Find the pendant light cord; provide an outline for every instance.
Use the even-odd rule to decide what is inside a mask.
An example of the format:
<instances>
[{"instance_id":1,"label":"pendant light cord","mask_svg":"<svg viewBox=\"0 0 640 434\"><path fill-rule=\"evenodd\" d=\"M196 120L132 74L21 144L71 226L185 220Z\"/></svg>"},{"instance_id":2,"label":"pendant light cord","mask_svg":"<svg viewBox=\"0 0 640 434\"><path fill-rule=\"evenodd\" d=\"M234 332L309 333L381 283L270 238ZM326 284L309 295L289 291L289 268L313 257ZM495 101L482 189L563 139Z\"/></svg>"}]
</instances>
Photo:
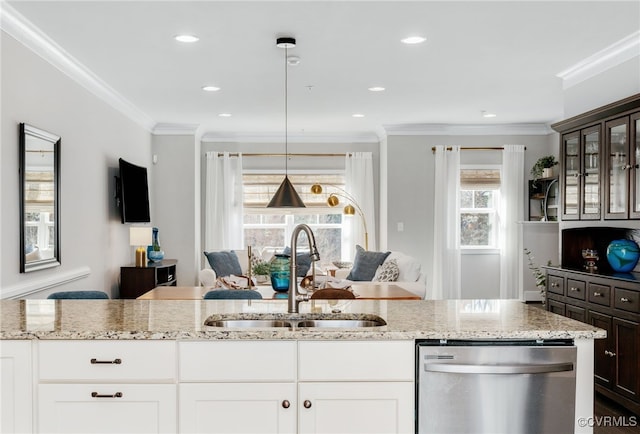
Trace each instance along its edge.
<instances>
[{"instance_id":1,"label":"pendant light cord","mask_svg":"<svg viewBox=\"0 0 640 434\"><path fill-rule=\"evenodd\" d=\"M288 177L288 66L287 62L288 54L288 48L285 44L285 55L284 59L285 75L284 73L285 79L285 177Z\"/></svg>"}]
</instances>

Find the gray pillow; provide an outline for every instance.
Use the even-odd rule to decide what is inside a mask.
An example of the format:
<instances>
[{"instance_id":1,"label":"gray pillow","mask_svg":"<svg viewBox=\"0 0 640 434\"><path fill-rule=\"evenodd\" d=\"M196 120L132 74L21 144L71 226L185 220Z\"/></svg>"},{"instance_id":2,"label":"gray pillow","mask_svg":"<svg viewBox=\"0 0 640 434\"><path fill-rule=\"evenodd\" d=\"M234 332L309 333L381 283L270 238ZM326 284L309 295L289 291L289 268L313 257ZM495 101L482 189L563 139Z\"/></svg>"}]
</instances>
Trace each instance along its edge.
<instances>
[{"instance_id":1,"label":"gray pillow","mask_svg":"<svg viewBox=\"0 0 640 434\"><path fill-rule=\"evenodd\" d=\"M354 261L354 265L347 277L348 280L357 281L371 281L375 275L377 269L392 252L379 252L365 251L361 246L357 245L356 248L356 256Z\"/></svg>"},{"instance_id":2,"label":"gray pillow","mask_svg":"<svg viewBox=\"0 0 640 434\"><path fill-rule=\"evenodd\" d=\"M242 271L236 252L231 250L232 251L204 252L205 257L206 256L211 267L215 272L218 277L222 277L232 275L242 275Z\"/></svg>"},{"instance_id":3,"label":"gray pillow","mask_svg":"<svg viewBox=\"0 0 640 434\"><path fill-rule=\"evenodd\" d=\"M306 276L311 266L311 259L309 253L297 253L296 258L296 263L298 267L297 270L297 277L302 277ZM291 248L288 246L284 248L283 254L291 256Z\"/></svg>"}]
</instances>

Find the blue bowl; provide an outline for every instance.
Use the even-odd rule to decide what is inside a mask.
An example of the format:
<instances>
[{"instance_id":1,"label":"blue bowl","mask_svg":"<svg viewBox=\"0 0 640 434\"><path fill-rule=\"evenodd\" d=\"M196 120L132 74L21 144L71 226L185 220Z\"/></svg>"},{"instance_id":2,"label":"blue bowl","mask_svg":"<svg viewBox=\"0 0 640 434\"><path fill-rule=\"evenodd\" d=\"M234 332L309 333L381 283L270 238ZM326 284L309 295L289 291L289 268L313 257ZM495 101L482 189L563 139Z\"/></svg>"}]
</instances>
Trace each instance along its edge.
<instances>
[{"instance_id":1,"label":"blue bowl","mask_svg":"<svg viewBox=\"0 0 640 434\"><path fill-rule=\"evenodd\" d=\"M164 257L164 251L154 251L152 250L148 252L148 257L150 261L157 262L162 261Z\"/></svg>"},{"instance_id":2,"label":"blue bowl","mask_svg":"<svg viewBox=\"0 0 640 434\"><path fill-rule=\"evenodd\" d=\"M635 241L626 239L612 241L607 248L606 256L609 263L614 271L624 273L632 271L637 264L640 257L640 249Z\"/></svg>"}]
</instances>

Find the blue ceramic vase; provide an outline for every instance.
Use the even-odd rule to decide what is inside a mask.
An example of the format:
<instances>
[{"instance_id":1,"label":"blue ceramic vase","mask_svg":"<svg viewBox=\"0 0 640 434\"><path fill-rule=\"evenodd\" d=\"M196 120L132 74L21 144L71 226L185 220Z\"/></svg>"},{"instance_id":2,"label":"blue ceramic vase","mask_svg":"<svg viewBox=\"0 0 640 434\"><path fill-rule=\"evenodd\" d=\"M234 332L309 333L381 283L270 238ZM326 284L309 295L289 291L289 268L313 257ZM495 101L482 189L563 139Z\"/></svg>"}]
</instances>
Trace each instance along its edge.
<instances>
[{"instance_id":1,"label":"blue ceramic vase","mask_svg":"<svg viewBox=\"0 0 640 434\"><path fill-rule=\"evenodd\" d=\"M635 241L626 239L621 239L612 241L607 248L606 256L609 263L614 271L626 273L634 269L640 258L640 249Z\"/></svg>"},{"instance_id":2,"label":"blue ceramic vase","mask_svg":"<svg viewBox=\"0 0 640 434\"><path fill-rule=\"evenodd\" d=\"M272 287L276 292L287 292L289 288L290 276L290 259L289 255L281 254L276 254L270 262L270 275Z\"/></svg>"}]
</instances>

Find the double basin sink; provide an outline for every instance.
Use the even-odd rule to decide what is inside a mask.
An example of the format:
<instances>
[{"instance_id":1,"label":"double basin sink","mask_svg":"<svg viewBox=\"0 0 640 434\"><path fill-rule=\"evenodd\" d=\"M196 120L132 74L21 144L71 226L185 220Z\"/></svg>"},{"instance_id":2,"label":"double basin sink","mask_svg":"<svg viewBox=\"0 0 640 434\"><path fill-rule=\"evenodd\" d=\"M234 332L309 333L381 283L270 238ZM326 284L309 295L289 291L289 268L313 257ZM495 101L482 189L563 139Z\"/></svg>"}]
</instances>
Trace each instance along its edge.
<instances>
[{"instance_id":1,"label":"double basin sink","mask_svg":"<svg viewBox=\"0 0 640 434\"><path fill-rule=\"evenodd\" d=\"M210 327L221 328L245 329L250 328L280 328L297 329L320 328L364 328L386 326L386 321L379 316L368 314L235 314L221 315L213 314L205 321L205 325Z\"/></svg>"}]
</instances>

